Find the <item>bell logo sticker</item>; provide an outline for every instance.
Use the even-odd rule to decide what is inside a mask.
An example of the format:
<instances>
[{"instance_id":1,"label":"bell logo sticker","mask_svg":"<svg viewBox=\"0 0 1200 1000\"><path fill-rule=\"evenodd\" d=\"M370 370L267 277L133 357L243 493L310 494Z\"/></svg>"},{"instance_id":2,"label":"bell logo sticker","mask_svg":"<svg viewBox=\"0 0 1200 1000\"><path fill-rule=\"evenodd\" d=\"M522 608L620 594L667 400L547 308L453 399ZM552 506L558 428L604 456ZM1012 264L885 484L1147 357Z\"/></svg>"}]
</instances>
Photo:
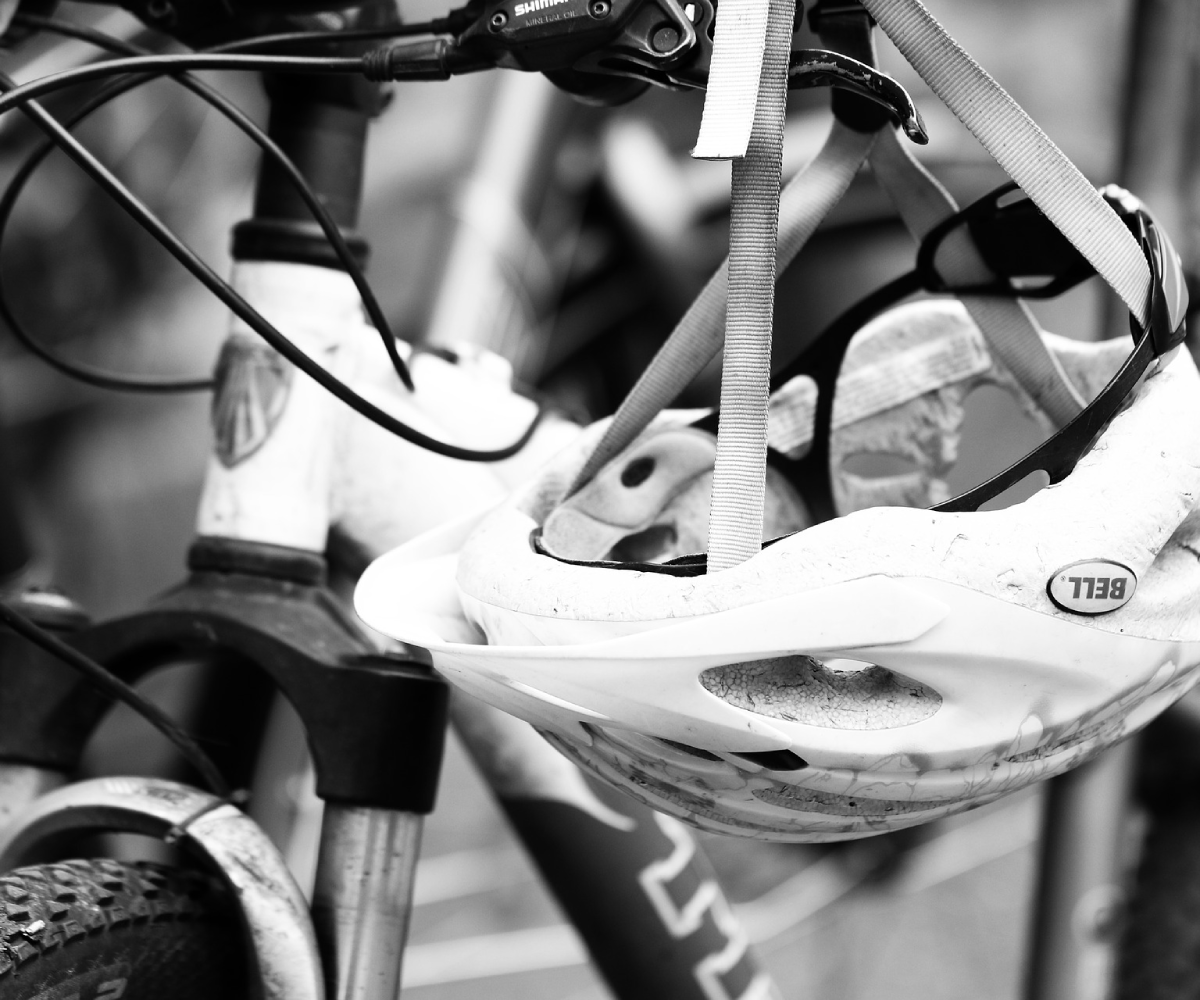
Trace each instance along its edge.
<instances>
[{"instance_id":1,"label":"bell logo sticker","mask_svg":"<svg viewBox=\"0 0 1200 1000\"><path fill-rule=\"evenodd\" d=\"M1126 604L1133 595L1137 584L1136 575L1130 568L1114 561L1098 559L1072 563L1056 571L1047 584L1047 594L1055 605L1065 611L1083 615L1098 615L1114 611Z\"/></svg>"}]
</instances>

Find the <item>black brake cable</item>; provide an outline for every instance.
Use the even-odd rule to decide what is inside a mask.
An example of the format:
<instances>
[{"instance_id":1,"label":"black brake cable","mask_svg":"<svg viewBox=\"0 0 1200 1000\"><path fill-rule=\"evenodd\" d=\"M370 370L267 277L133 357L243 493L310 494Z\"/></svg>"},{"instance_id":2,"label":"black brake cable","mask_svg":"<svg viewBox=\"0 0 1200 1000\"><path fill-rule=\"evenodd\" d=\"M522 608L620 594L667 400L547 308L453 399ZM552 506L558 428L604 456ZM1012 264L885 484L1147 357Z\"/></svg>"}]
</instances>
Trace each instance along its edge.
<instances>
[{"instance_id":1,"label":"black brake cable","mask_svg":"<svg viewBox=\"0 0 1200 1000\"><path fill-rule=\"evenodd\" d=\"M457 32L468 26L472 22L463 9L447 13L445 17L435 18L425 22L414 22L370 29L297 31L250 37L210 47L206 51L219 52L255 51L262 48L296 44L373 40Z\"/></svg>"},{"instance_id":2,"label":"black brake cable","mask_svg":"<svg viewBox=\"0 0 1200 1000\"><path fill-rule=\"evenodd\" d=\"M195 740L156 705L95 661L48 631L42 628L4 602L0 600L0 622L86 677L92 684L133 709L167 738L196 770L213 793L222 799L230 799L231 791L219 769Z\"/></svg>"},{"instance_id":3,"label":"black brake cable","mask_svg":"<svg viewBox=\"0 0 1200 1000\"><path fill-rule=\"evenodd\" d=\"M190 90L232 122L281 167L314 217L358 291L369 319L380 335L396 373L409 389L413 388L407 368L397 349L394 336L378 301L363 272L335 222L294 163L273 140L230 101L206 84L188 75L173 77L180 84ZM178 382L120 377L75 365L50 350L24 330L8 306L0 287L0 314L13 328L14 336L29 349L61 372L102 388L155 393L208 389L214 385L211 379ZM145 53L139 47L92 29L47 17L28 17L31 26L79 39L104 49L130 55ZM57 145L48 138L30 157L14 177L0 202L0 238L15 205L15 201L34 170ZM133 81L120 82L104 90L66 120L65 128L72 128L105 103L148 81L134 77Z\"/></svg>"},{"instance_id":4,"label":"black brake cable","mask_svg":"<svg viewBox=\"0 0 1200 1000\"><path fill-rule=\"evenodd\" d=\"M196 278L283 357L349 407L400 438L439 455L457 460L485 462L501 461L518 453L530 441L545 413L542 405L518 439L503 448L480 450L448 444L420 432L369 401L314 362L255 310L234 288L224 281L33 98L83 82L104 77L146 72L171 76L188 69L262 69L279 72L365 72L368 57L344 57L248 56L202 53L117 59L70 70L18 86L5 77L0 82L8 90L0 98L0 114L23 105L39 127ZM429 77L428 63L413 68L414 78Z\"/></svg>"},{"instance_id":5,"label":"black brake cable","mask_svg":"<svg viewBox=\"0 0 1200 1000\"><path fill-rule=\"evenodd\" d=\"M365 41L454 32L469 24L464 8L442 17L423 22L402 23L363 29L340 30L334 29L309 29L247 37L207 47L202 51L227 53L257 50L261 48L295 44ZM119 42L115 37L72 22L49 16L18 12L12 17L12 23L19 26L61 34L91 42L98 36L114 43Z\"/></svg>"},{"instance_id":6,"label":"black brake cable","mask_svg":"<svg viewBox=\"0 0 1200 1000\"><path fill-rule=\"evenodd\" d=\"M129 73L156 73L169 75L194 70L229 70L301 73L362 74L367 69L363 56L328 56L265 55L202 52L148 55L102 61L48 75L14 87L0 97L0 115L31 100L81 83Z\"/></svg>"}]
</instances>

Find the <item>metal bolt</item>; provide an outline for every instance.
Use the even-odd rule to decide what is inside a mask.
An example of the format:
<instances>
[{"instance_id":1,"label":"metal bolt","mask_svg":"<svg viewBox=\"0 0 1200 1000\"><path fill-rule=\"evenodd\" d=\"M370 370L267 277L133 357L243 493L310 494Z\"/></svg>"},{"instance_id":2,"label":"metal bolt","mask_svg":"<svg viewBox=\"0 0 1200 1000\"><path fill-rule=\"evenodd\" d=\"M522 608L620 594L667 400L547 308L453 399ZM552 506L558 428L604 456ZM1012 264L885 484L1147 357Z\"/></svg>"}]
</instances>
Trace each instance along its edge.
<instances>
[{"instance_id":1,"label":"metal bolt","mask_svg":"<svg viewBox=\"0 0 1200 1000\"><path fill-rule=\"evenodd\" d=\"M502 10L494 12L490 20L490 29L493 31L499 31L504 28L508 21L508 14Z\"/></svg>"},{"instance_id":2,"label":"metal bolt","mask_svg":"<svg viewBox=\"0 0 1200 1000\"><path fill-rule=\"evenodd\" d=\"M665 53L674 49L679 44L679 33L673 26L662 26L655 31L651 39L652 48L658 53Z\"/></svg>"},{"instance_id":3,"label":"metal bolt","mask_svg":"<svg viewBox=\"0 0 1200 1000\"><path fill-rule=\"evenodd\" d=\"M592 0L589 6L589 11L592 16L596 18L606 18L611 11L611 3L607 0Z\"/></svg>"}]
</instances>

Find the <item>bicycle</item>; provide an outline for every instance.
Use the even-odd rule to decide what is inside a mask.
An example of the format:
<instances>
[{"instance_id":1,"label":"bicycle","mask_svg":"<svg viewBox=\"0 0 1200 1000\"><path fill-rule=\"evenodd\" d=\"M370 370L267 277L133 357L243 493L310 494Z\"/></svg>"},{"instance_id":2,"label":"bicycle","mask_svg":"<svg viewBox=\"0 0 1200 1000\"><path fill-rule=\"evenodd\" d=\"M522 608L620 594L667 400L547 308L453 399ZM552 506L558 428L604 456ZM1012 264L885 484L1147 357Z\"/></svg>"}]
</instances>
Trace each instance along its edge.
<instances>
[{"instance_id":1,"label":"bicycle","mask_svg":"<svg viewBox=\"0 0 1200 1000\"><path fill-rule=\"evenodd\" d=\"M221 589L211 577L224 576L249 577L259 574L267 577L249 586L243 578L240 583L247 588L242 594L235 617L246 621L246 600L259 600L268 605L271 600L280 600L280 594L291 594L319 580L320 570L319 564L310 559L299 558L289 553L262 550L249 552L238 546L223 546L201 545L193 553L193 567L198 578L208 576L208 580L198 579L192 593L183 592L176 594L157 610L141 617L138 624L143 633L137 636L138 644L129 639L118 639L118 626L105 624L79 638L80 645L92 652L103 652L103 659L114 658L119 661L125 655L133 655L128 651L141 642L163 642L163 637L175 634L180 618L187 618L187 629L197 630L196 622L204 615L210 615L221 599ZM438 685L411 659L405 661L401 669L396 669L395 659L385 659L360 664L361 670L360 683L371 688L367 701L376 702L380 692L389 687L400 688L402 684L416 700L426 699L426 711L437 711L430 706L438 699ZM321 626L345 645L338 647L343 652L370 658L377 654L370 649L359 646L347 639L344 624L325 607L320 607L322 600L311 601L306 611L315 617L325 616L326 624ZM276 670L282 675L283 670L293 670L302 677L307 669L312 677L317 675L310 665L297 666L305 661L294 648L289 651L276 647L274 651L278 659ZM175 805L173 825L178 826L192 817L185 808L199 801L183 796ZM253 447L253 443L233 440L222 443L230 455L237 455L240 448ZM222 822L234 822L227 808L221 807L210 814L212 824L217 825L218 813ZM331 766L349 767L349 755L337 752L336 759L325 760ZM419 741L413 748L413 756L431 755L431 748ZM384 927L380 933L381 938L396 941L395 923L392 927ZM193 836L198 836L203 827L204 817L187 824L188 830L196 832ZM304 244L292 227L283 227L292 230L283 235L292 240L292 253L296 244ZM412 838L412 824L404 831L391 831L395 839ZM263 237L262 229L271 230L269 225L255 232L252 226L248 231L247 241ZM377 756L383 755L384 739L376 734L377 742L372 749ZM13 743L22 746L20 753L28 753L29 739L18 739L14 736ZM324 785L323 789L336 798L349 793L343 790L340 795L333 785ZM340 886L325 886L328 898L345 889ZM309 706L314 719L328 706ZM386 748L395 750L394 735L387 733ZM255 358L261 376L263 369L270 370L270 366ZM293 696L300 697L296 692L306 682L294 681ZM43 809L53 810L54 800L44 800ZM132 672L143 668L131 660L128 669ZM279 532L281 527L272 525L262 531ZM630 910L618 909L627 921ZM173 612L177 621L163 623L163 619L169 619ZM162 825L168 819L158 814L158 824ZM288 579L282 583L270 581L282 576ZM36 830L36 820L32 820L28 830ZM112 993L112 988L103 988L97 985L104 993ZM425 801L418 794L414 793L417 803ZM199 606L206 600L212 602L208 607ZM121 628L130 629L131 623L126 622ZM305 247L305 252L312 251L312 244ZM271 628L278 628L278 621L271 623ZM380 948L377 958L387 951ZM308 528L321 519L313 519ZM199 596L207 590L206 599ZM278 534L272 534L271 539L278 539ZM425 694L413 695L414 690ZM146 791L142 789L125 793L132 795L134 791ZM348 815L345 824L351 824ZM155 615L161 616L155 622ZM270 628L263 628L265 634ZM77 731L72 738L78 738ZM189 601L199 601L199 605ZM372 780L380 780L377 775ZM266 375L268 379L276 376Z\"/></svg>"}]
</instances>

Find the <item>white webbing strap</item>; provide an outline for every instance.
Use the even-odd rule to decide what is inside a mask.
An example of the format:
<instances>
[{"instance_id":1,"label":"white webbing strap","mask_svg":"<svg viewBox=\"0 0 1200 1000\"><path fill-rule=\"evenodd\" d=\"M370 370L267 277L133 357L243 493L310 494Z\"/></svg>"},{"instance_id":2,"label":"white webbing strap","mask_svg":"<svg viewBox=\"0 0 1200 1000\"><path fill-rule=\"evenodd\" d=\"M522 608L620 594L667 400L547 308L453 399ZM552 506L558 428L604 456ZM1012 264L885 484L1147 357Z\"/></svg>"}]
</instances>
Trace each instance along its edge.
<instances>
[{"instance_id":1,"label":"white webbing strap","mask_svg":"<svg viewBox=\"0 0 1200 1000\"><path fill-rule=\"evenodd\" d=\"M723 0L715 24L714 41L701 124L692 156L701 159L732 159L746 156L756 115L767 35L769 4L763 0Z\"/></svg>"},{"instance_id":2,"label":"white webbing strap","mask_svg":"<svg viewBox=\"0 0 1200 1000\"><path fill-rule=\"evenodd\" d=\"M662 409L670 405L721 349L724 341L728 277L727 259L710 279L622 403L610 425L567 494L573 494L636 438ZM871 149L876 136L853 131L835 120L820 153L784 187L780 202L777 259L777 274L781 274L798 254L826 215L840 201Z\"/></svg>"},{"instance_id":3,"label":"white webbing strap","mask_svg":"<svg viewBox=\"0 0 1200 1000\"><path fill-rule=\"evenodd\" d=\"M767 27L753 127L744 158L733 161L727 313L718 433L709 522L708 573L737 566L760 551L762 538L767 448L767 424L783 145L794 0L770 0Z\"/></svg>"},{"instance_id":4,"label":"white webbing strap","mask_svg":"<svg viewBox=\"0 0 1200 1000\"><path fill-rule=\"evenodd\" d=\"M1150 270L1137 241L1085 177L1003 89L949 35L918 0L860 0L890 39L936 94L1104 278L1136 317L1145 323L1151 284Z\"/></svg>"},{"instance_id":5,"label":"white webbing strap","mask_svg":"<svg viewBox=\"0 0 1200 1000\"><path fill-rule=\"evenodd\" d=\"M983 296L962 296L963 304L987 340L990 348L1055 425L1061 427L1081 411L1085 404L1041 336L1039 324L1026 305L1018 300ZM920 242L938 223L957 212L958 206L941 184L913 157L911 150L893 129L883 131L869 156L877 180L895 204L911 234ZM946 235L934 263L944 279L954 285L984 284L994 277L965 228L961 227Z\"/></svg>"}]
</instances>

